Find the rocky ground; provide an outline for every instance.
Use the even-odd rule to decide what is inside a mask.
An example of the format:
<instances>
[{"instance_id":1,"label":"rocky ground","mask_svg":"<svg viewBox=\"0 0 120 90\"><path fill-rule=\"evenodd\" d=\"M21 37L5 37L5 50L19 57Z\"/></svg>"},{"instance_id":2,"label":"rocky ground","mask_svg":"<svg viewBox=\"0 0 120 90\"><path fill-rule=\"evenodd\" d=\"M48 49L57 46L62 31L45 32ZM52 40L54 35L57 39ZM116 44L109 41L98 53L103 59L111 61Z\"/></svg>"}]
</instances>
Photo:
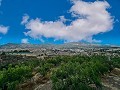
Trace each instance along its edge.
<instances>
[{"instance_id":1,"label":"rocky ground","mask_svg":"<svg viewBox=\"0 0 120 90\"><path fill-rule=\"evenodd\" d=\"M113 70L112 71L112 72L106 75L102 76L102 83L103 87L102 90L120 90L120 69L116 68ZM37 73L33 78L34 83L36 80L37 82L36 86L33 82L25 83L22 85L23 88L19 90L52 90L52 85L51 81L49 81L45 79L39 80L41 79L38 79L42 77ZM93 86L92 84L92 87L94 87L94 90L100 90L102 89L97 89L94 84ZM38 82L39 81L41 82Z\"/></svg>"},{"instance_id":2,"label":"rocky ground","mask_svg":"<svg viewBox=\"0 0 120 90\"><path fill-rule=\"evenodd\" d=\"M49 81L45 84L39 85L38 87L33 90L52 90L52 85L51 81Z\"/></svg>"},{"instance_id":3,"label":"rocky ground","mask_svg":"<svg viewBox=\"0 0 120 90\"><path fill-rule=\"evenodd\" d=\"M102 88L105 90L120 90L120 69L116 68L111 72L111 73L107 75L102 78L102 83L104 87Z\"/></svg>"}]
</instances>

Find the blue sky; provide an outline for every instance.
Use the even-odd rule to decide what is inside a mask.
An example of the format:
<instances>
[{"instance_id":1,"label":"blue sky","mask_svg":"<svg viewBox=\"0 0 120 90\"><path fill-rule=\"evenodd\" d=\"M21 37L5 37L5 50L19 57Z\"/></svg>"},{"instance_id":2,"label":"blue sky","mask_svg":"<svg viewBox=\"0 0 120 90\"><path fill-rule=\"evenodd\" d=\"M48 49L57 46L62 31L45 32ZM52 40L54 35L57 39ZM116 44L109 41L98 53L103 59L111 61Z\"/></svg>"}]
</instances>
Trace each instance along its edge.
<instances>
[{"instance_id":1,"label":"blue sky","mask_svg":"<svg viewBox=\"0 0 120 90\"><path fill-rule=\"evenodd\" d=\"M79 4L80 0L71 0L73 1L67 0L3 0L1 1L0 12L0 40L0 44L11 43L31 43L35 44L46 43L51 43L60 44L66 42L70 42L74 41L81 42L83 41L88 42L106 44L111 44L120 45L120 0L106 0L107 2L108 3L103 2L103 3L95 3L96 0L85 0L80 3ZM99 23L95 25L99 27L97 28L101 28L101 30L97 29L93 29L92 26L95 22L96 21L90 21L90 23L92 22L93 24L87 28L88 27L84 25L82 27L81 24L82 22L77 25L79 26L72 25L70 24L78 21L76 20L83 20L80 18L86 18L86 13L90 15L91 15L90 20L95 15L92 13L98 14L96 15L101 14L103 8L107 13L111 14L107 16L105 12L106 17L102 20L95 20ZM90 5L91 10L101 10L97 13L93 11L89 11L89 8L85 13L74 11L77 10L82 11L84 8L88 8ZM99 9L93 9L97 4L101 4L101 8ZM68 32L64 29L71 27L70 30L72 30L72 32ZM27 18L26 21L22 25L21 22L24 21L22 17ZM82 14L80 13L84 14L80 16L75 16L71 14ZM110 8L106 10L107 3L108 4ZM81 4L85 3L86 7L82 6ZM3 32L3 30L7 30L7 32ZM79 8L80 5L83 9ZM38 29L36 29L38 23ZM88 3L90 4L88 6L87 2ZM59 30L57 32L56 28L57 29ZM90 3L94 3L93 5ZM85 23L86 25L89 23ZM86 30L88 30L88 31L84 32ZM92 32L89 31L93 30ZM108 19L106 19L106 18L110 18ZM98 26L101 25L103 26ZM104 26L107 25L109 26Z\"/></svg>"}]
</instances>

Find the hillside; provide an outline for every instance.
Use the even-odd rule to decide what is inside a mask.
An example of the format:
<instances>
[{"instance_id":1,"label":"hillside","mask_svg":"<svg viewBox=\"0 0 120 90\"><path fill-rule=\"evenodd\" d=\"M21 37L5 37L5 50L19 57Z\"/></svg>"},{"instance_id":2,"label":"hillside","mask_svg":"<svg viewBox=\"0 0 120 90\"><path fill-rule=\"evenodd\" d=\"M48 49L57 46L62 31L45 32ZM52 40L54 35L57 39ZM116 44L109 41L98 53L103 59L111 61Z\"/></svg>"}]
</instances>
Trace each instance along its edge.
<instances>
[{"instance_id":1,"label":"hillside","mask_svg":"<svg viewBox=\"0 0 120 90\"><path fill-rule=\"evenodd\" d=\"M53 44L18 44L10 43L2 45L0 45L0 49L14 49L18 48L25 49L34 48L32 49L41 48L60 48L65 49L63 48L67 49L78 48L105 48L116 47L120 47L118 46L106 45L96 44L82 43L74 42L70 42L72 43L58 44L59 45Z\"/></svg>"}]
</instances>

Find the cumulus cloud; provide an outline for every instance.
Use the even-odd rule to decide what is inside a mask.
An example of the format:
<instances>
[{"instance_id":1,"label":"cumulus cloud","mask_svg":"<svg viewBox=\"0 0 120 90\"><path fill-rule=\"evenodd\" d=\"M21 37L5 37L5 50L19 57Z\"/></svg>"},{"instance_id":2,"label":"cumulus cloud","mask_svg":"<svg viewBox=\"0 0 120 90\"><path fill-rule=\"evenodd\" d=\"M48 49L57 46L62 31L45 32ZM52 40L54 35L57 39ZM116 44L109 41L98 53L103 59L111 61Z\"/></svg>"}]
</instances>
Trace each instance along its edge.
<instances>
[{"instance_id":1,"label":"cumulus cloud","mask_svg":"<svg viewBox=\"0 0 120 90\"><path fill-rule=\"evenodd\" d=\"M109 12L106 10L111 6L107 3L109 2L103 1L87 2L79 0L72 0L70 1L74 4L73 5L70 10L69 10L73 18L74 16L76 19L71 21L70 25L66 25L65 22L68 20L63 17L65 16L60 17L60 19L56 21L41 21L39 18L28 20L29 18L29 16L25 16L23 17L23 21L21 23L25 25L26 29L28 29L28 31L23 33L26 35L36 39L41 39L43 37L49 38L53 38L59 40L59 39L67 41L67 42L80 41L82 40L90 42L99 42L100 40L96 41L98 40L93 39L93 36L98 34L101 33L107 32L111 30L112 30L113 26L113 19Z\"/></svg>"},{"instance_id":2,"label":"cumulus cloud","mask_svg":"<svg viewBox=\"0 0 120 90\"><path fill-rule=\"evenodd\" d=\"M10 27L8 27L1 25L0 26L0 33L5 34L8 32L9 28Z\"/></svg>"},{"instance_id":3,"label":"cumulus cloud","mask_svg":"<svg viewBox=\"0 0 120 90\"><path fill-rule=\"evenodd\" d=\"M26 38L25 38L21 40L21 43L26 43L24 44L29 43L28 39Z\"/></svg>"}]
</instances>

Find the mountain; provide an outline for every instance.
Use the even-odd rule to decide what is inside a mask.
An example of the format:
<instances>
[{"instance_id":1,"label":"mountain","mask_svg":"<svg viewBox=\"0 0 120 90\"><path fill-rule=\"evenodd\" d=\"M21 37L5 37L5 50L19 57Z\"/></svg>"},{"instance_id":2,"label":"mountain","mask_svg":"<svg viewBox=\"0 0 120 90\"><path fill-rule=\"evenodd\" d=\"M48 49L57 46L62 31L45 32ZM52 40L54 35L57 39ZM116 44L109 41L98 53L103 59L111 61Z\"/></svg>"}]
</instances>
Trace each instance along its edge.
<instances>
[{"instance_id":1,"label":"mountain","mask_svg":"<svg viewBox=\"0 0 120 90\"><path fill-rule=\"evenodd\" d=\"M113 47L117 47L119 46L108 45L94 44L87 43L73 42L69 42L71 43L59 44L61 45L51 44L18 44L10 43L2 45L0 45L0 49L17 49L15 48L25 49L34 48L32 49L43 48L67 48L65 49L74 48L101 48L106 47L104 48Z\"/></svg>"},{"instance_id":2,"label":"mountain","mask_svg":"<svg viewBox=\"0 0 120 90\"><path fill-rule=\"evenodd\" d=\"M31 48L35 46L31 44L17 44L13 43L9 43L7 44L2 45L1 44L0 49L9 49L22 48Z\"/></svg>"},{"instance_id":3,"label":"mountain","mask_svg":"<svg viewBox=\"0 0 120 90\"><path fill-rule=\"evenodd\" d=\"M76 42L69 42L71 43L67 43L60 45L59 46L59 47L64 48L105 48L112 47L110 45L106 45L98 44L84 43Z\"/></svg>"},{"instance_id":4,"label":"mountain","mask_svg":"<svg viewBox=\"0 0 120 90\"><path fill-rule=\"evenodd\" d=\"M0 45L0 49L14 49L18 48L23 49L36 48L51 48L55 46L52 44L20 44L10 43L6 43L8 44Z\"/></svg>"}]
</instances>

